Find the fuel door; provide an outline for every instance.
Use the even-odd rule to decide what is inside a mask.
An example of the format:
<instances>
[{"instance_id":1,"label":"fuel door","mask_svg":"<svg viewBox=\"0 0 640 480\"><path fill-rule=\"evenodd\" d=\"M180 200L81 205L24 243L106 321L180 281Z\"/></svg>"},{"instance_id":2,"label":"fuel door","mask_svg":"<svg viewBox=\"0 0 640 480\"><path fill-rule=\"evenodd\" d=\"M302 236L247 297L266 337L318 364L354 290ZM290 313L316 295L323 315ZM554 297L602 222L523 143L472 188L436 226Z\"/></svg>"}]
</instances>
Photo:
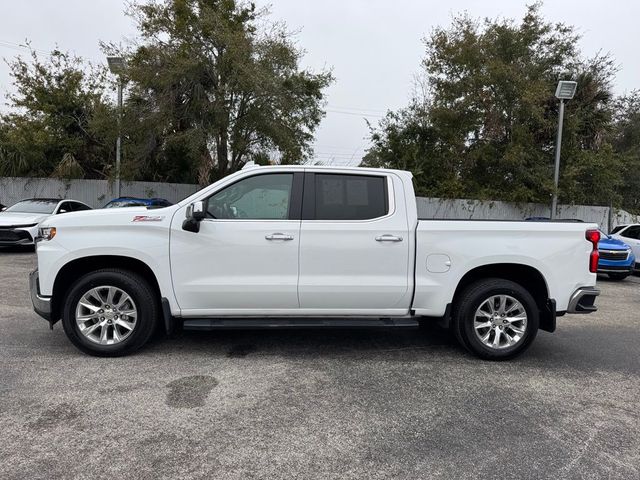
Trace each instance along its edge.
<instances>
[{"instance_id":1,"label":"fuel door","mask_svg":"<svg viewBox=\"0 0 640 480\"><path fill-rule=\"evenodd\" d=\"M427 257L427 270L432 273L444 273L449 271L451 266L451 260L449 256L445 254L432 254Z\"/></svg>"}]
</instances>

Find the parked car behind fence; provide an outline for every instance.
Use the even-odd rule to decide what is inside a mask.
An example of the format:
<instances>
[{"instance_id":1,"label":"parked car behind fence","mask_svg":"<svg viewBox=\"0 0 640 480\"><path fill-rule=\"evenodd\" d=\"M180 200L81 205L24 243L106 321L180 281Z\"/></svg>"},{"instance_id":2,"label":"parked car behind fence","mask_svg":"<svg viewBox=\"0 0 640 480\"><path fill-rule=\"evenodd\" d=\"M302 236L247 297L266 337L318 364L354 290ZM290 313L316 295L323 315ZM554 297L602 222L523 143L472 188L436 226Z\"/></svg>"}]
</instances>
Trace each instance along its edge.
<instances>
[{"instance_id":1,"label":"parked car behind fence","mask_svg":"<svg viewBox=\"0 0 640 480\"><path fill-rule=\"evenodd\" d=\"M70 212L85 210L92 210L89 206L76 200L48 198L34 198L23 200L0 212L0 246L34 245L38 230L38 224L51 215L55 215Z\"/></svg>"},{"instance_id":2,"label":"parked car behind fence","mask_svg":"<svg viewBox=\"0 0 640 480\"><path fill-rule=\"evenodd\" d=\"M144 206L148 208L161 208L173 205L172 203L165 199L159 198L148 198L126 197L122 197L111 200L102 208L116 208L129 207Z\"/></svg>"},{"instance_id":3,"label":"parked car behind fence","mask_svg":"<svg viewBox=\"0 0 640 480\"><path fill-rule=\"evenodd\" d=\"M622 241L630 246L635 257L634 273L640 273L640 224L629 224L627 225L620 225L614 228L611 233L611 237Z\"/></svg>"},{"instance_id":4,"label":"parked car behind fence","mask_svg":"<svg viewBox=\"0 0 640 480\"><path fill-rule=\"evenodd\" d=\"M601 232L601 239L598 244L599 256L598 273L607 274L612 280L622 280L634 272L635 260L635 256L630 246L618 239Z\"/></svg>"}]
</instances>

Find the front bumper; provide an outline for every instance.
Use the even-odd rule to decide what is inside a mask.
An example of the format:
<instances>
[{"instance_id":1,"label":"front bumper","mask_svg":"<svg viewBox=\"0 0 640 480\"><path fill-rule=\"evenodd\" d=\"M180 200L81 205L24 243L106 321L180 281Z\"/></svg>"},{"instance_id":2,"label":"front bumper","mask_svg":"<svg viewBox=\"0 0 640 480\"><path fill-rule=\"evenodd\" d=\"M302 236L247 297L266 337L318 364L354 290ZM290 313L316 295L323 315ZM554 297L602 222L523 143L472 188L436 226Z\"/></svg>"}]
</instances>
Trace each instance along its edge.
<instances>
[{"instance_id":1,"label":"front bumper","mask_svg":"<svg viewBox=\"0 0 640 480\"><path fill-rule=\"evenodd\" d=\"M2 229L0 232L0 246L9 246L30 245L34 245L34 240L32 236L28 232L24 230L14 229Z\"/></svg>"},{"instance_id":2,"label":"front bumper","mask_svg":"<svg viewBox=\"0 0 640 480\"><path fill-rule=\"evenodd\" d=\"M581 287L574 292L570 298L567 310L567 313L581 314L585 314L597 311L597 307L595 305L595 298L600 295L600 290L595 287Z\"/></svg>"},{"instance_id":3,"label":"front bumper","mask_svg":"<svg viewBox=\"0 0 640 480\"><path fill-rule=\"evenodd\" d=\"M51 323L52 312L51 305L51 297L45 297L41 296L40 292L38 279L39 279L38 271L37 269L30 273L29 278L30 293L34 311L43 318Z\"/></svg>"},{"instance_id":4,"label":"front bumper","mask_svg":"<svg viewBox=\"0 0 640 480\"><path fill-rule=\"evenodd\" d=\"M608 273L625 273L629 274L633 272L636 258L631 250L622 250L600 249L600 256L598 264L597 273L607 274ZM620 258L623 254L624 258Z\"/></svg>"},{"instance_id":5,"label":"front bumper","mask_svg":"<svg viewBox=\"0 0 640 480\"><path fill-rule=\"evenodd\" d=\"M596 273L632 273L634 270L634 263L629 265L599 265Z\"/></svg>"}]
</instances>

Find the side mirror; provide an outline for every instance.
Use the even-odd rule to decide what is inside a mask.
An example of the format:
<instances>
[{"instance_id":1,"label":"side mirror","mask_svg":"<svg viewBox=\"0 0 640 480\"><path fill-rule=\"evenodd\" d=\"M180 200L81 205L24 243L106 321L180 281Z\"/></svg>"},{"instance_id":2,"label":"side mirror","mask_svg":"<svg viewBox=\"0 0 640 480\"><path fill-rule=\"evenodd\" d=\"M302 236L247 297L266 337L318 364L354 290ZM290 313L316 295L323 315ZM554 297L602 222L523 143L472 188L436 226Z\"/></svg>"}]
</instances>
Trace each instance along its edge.
<instances>
[{"instance_id":1,"label":"side mirror","mask_svg":"<svg viewBox=\"0 0 640 480\"><path fill-rule=\"evenodd\" d=\"M187 207L186 216L188 219L190 218L196 221L200 221L204 219L206 215L205 207L203 201L198 201L191 204Z\"/></svg>"},{"instance_id":2,"label":"side mirror","mask_svg":"<svg viewBox=\"0 0 640 480\"><path fill-rule=\"evenodd\" d=\"M67 213L67 210L65 209L61 209L57 212L60 214Z\"/></svg>"},{"instance_id":3,"label":"side mirror","mask_svg":"<svg viewBox=\"0 0 640 480\"><path fill-rule=\"evenodd\" d=\"M199 232L200 225L200 221L204 219L206 215L205 206L203 201L198 201L191 204L187 207L185 216L186 218L182 226L183 230L189 231L195 233Z\"/></svg>"}]
</instances>

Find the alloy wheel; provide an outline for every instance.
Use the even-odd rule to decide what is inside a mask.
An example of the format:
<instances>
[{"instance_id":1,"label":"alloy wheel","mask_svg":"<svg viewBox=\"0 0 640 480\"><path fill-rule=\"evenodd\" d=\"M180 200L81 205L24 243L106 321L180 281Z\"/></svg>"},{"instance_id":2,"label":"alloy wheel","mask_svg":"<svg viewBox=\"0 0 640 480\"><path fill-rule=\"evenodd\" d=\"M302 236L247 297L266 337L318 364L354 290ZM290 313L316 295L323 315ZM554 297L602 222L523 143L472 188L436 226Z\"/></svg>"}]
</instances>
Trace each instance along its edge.
<instances>
[{"instance_id":1,"label":"alloy wheel","mask_svg":"<svg viewBox=\"0 0 640 480\"><path fill-rule=\"evenodd\" d=\"M120 343L130 336L135 329L138 317L138 312L135 303L129 294L120 288L113 286L100 286L91 289L82 295L77 305L75 319L80 333L90 341L102 345L112 345Z\"/></svg>"},{"instance_id":2,"label":"alloy wheel","mask_svg":"<svg viewBox=\"0 0 640 480\"><path fill-rule=\"evenodd\" d=\"M519 343L525 335L527 327L527 313L521 302L509 295L500 294L492 296L483 301L477 309L474 316L474 330L476 335L485 346L494 349L500 349L512 347Z\"/></svg>"}]
</instances>

